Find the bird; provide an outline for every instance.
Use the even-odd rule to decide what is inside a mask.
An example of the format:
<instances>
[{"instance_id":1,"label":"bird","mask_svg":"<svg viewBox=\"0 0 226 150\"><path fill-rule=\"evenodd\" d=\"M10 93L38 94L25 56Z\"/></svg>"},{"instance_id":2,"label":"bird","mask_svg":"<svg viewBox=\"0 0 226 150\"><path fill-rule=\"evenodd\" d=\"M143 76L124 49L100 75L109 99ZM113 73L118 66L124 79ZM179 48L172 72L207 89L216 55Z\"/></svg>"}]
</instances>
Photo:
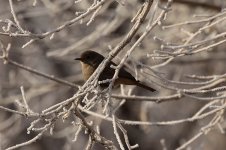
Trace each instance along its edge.
<instances>
[{"instance_id":1,"label":"bird","mask_svg":"<svg viewBox=\"0 0 226 150\"><path fill-rule=\"evenodd\" d=\"M79 58L75 58L75 60L79 60L81 64L83 77L85 81L89 79L90 77L95 71L101 63L105 58L104 56L94 51L90 50L87 50L83 52ZM119 71L118 76L114 83L114 86L116 86L120 84L129 85L135 85L152 92L156 91L155 89L144 84L134 78L130 73L126 71L125 66L122 66ZM117 66L114 62L110 61L106 66L99 76L98 81L103 81L108 79L112 79L114 75L115 71L111 66ZM105 83L100 83L100 86L104 88L108 87L110 83L108 82L103 82Z\"/></svg>"}]
</instances>

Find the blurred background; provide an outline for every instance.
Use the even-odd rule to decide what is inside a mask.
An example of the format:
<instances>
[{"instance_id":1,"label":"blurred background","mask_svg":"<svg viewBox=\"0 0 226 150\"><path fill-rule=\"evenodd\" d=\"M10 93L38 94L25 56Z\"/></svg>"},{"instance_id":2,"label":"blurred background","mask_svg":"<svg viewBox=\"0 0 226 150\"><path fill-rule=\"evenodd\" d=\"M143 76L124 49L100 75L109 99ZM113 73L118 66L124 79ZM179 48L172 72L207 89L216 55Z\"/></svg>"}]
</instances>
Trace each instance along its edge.
<instances>
[{"instance_id":1,"label":"blurred background","mask_svg":"<svg viewBox=\"0 0 226 150\"><path fill-rule=\"evenodd\" d=\"M123 40L134 24L132 20L146 0L107 0L99 7L90 13L86 13L100 1L82 0L78 1L72 0L12 0L13 4L6 0L0 0L0 39L2 47L12 44L9 50L9 59L42 72L81 86L85 83L82 78L80 63L74 60L85 50L92 49L106 56L119 43ZM159 92L152 93L133 86L124 86L124 93L130 91L131 95L160 98L175 94L182 89L195 89L204 85L209 86L205 90L224 87L225 83L224 78L214 85L210 81L226 72L226 54L225 50L226 14L225 10L226 0L175 0L167 11L165 17L155 25L130 55L126 63L133 75L150 85L156 88ZM198 93L197 97L207 97L209 100L202 100L190 96L182 96L178 98L169 98L169 101L157 103L146 100L126 101L117 112L117 118L145 122L165 122L165 125L122 125L126 130L131 145L138 144L140 150L172 150L177 148L192 139L186 148L193 150L226 150L226 144L224 112L222 112L219 120L215 124L211 122L215 114L211 114L207 117L178 123L166 123L169 121L186 119L191 117L212 101L217 100L216 105L224 104L224 99L210 98L224 95L224 89L218 92L213 90L209 93ZM35 112L39 112L55 104L72 97L78 90L40 76L9 63L4 64L4 60L2 56L0 62L0 105L15 110L23 111L16 102L22 100L20 87L23 86L28 105ZM73 141L77 128L71 124L73 117L65 120L59 119L55 122L53 136L48 131L36 142L17 149L48 150L76 150L85 149L88 139L84 132L80 132L77 141ZM0 149L5 149L9 147L32 139L38 132L27 133L27 129L35 118L31 117L26 117L0 109ZM133 38L120 52L113 60L118 63L147 29L147 24L153 24L165 9L167 1L154 1L156 7L152 6L146 18ZM113 130L112 123L97 117L84 114L88 120L92 120L99 125L101 135L112 141L120 149ZM141 75L141 68L145 71L148 67L156 71L157 78L149 74ZM12 6L22 30L18 27L10 6ZM103 145L96 143L92 149L104 149ZM113 90L113 94L121 95L120 87ZM202 113L210 111L214 108L208 107ZM196 75L191 78L187 78L188 75ZM112 101L120 102L116 97ZM206 84L197 84L200 82L206 82ZM176 89L169 89L172 85ZM208 131L202 128L211 128ZM3 54L3 48L1 48L1 55ZM196 134L198 137L192 140ZM142 64L148 66L143 68ZM61 27L59 31L55 29Z\"/></svg>"}]
</instances>

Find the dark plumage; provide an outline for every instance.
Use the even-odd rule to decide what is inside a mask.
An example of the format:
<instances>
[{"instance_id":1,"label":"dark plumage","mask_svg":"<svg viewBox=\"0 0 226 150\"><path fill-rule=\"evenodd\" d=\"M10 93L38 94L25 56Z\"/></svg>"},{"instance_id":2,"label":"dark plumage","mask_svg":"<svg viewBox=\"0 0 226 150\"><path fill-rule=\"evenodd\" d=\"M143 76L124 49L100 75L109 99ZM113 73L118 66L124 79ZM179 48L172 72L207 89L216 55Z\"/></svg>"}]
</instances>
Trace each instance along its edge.
<instances>
[{"instance_id":1,"label":"dark plumage","mask_svg":"<svg viewBox=\"0 0 226 150\"><path fill-rule=\"evenodd\" d=\"M76 58L75 60L80 60L80 61L82 65L82 69L84 80L88 80L88 78L92 75L95 70L100 64L104 59L104 57L100 54L94 51L89 50L82 53L80 58ZM122 67L119 72L118 77L115 81L115 85L121 84L130 85L136 85L145 89L152 91L152 92L157 90L143 84L139 81L138 81L128 72ZM116 64L112 61L108 63L108 64L105 68L100 75L98 80L101 81L108 79L112 79L114 75L115 71L114 69L110 67L111 65L116 66ZM109 85L109 83L104 83L99 86L105 87Z\"/></svg>"}]
</instances>

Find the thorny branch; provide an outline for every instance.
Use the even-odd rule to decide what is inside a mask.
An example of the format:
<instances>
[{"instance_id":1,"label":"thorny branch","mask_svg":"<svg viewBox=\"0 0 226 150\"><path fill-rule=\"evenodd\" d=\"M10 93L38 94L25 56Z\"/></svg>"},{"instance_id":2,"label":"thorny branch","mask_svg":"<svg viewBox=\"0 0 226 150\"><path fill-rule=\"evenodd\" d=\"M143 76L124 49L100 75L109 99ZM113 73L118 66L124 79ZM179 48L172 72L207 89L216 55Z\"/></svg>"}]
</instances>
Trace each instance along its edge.
<instances>
[{"instance_id":1,"label":"thorny branch","mask_svg":"<svg viewBox=\"0 0 226 150\"><path fill-rule=\"evenodd\" d=\"M22 47L26 54L26 49L29 44L29 49L42 39L50 45L49 41L56 39L53 49L57 47L57 40L64 41L65 34L68 34L75 24L79 24L86 25L86 28L97 25L96 30L81 39L77 38L75 43L64 49L59 49L47 52L47 55L52 57L63 56L68 56L69 52L75 54L76 49L82 49L80 46L88 45L97 41L109 38L109 34L116 32L119 27L128 20L131 21L126 26L125 33L115 38L117 42L113 42L108 45L111 50L105 59L83 86L73 83L74 79L67 81L48 73L44 73L33 67L25 62L21 63L15 59L14 54L16 50L13 42L0 39L1 49L0 58L6 67L13 66L20 70L24 70L48 80L56 81L56 83L49 82L45 85L34 86L30 75L31 85L20 86L20 94L15 95L14 103L1 93L0 110L15 115L19 115L31 119L30 126L26 127L28 135L32 132L37 133L32 139L12 146L3 147L9 150L20 148L35 142L44 137L48 130L50 135L56 134L54 130L60 119L64 122L70 120L76 129L69 131L74 133L74 142L78 141L83 131L88 135L86 149L92 149L98 143L107 149L133 149L142 146L138 143L131 146L129 132L125 126L139 125L154 126L174 126L186 123L191 123L208 119L208 123L199 128L198 132L189 139L176 148L179 150L186 148L203 135L208 135L216 126L223 132L225 102L225 92L226 88L225 83L226 70L222 69L219 74L214 72L209 75L198 74L188 75L186 70L180 69L175 69L176 74L173 79L169 76L168 69L160 69L171 67L171 64L180 65L179 61L185 61L185 57L197 60L197 62L203 58L208 61L214 57L213 53L219 53L222 57L221 61L226 59L224 51L221 47L226 42L226 33L222 26L225 26L226 12L219 7L205 3L182 1L173 1L169 0L164 2L157 0L147 0L143 2L136 2L120 0L115 1L95 0L91 3L81 0L73 2L76 7L76 17L73 13L72 19L58 24L56 28L38 33L28 29L24 23L26 19L21 18L24 14L19 11L19 8L26 12L20 3L9 0L10 12L11 19L0 20L0 23L3 24L0 36L11 38L24 38L25 44L23 41ZM167 102L178 103L184 100L190 102L191 100L204 103L201 107L197 108L193 115L187 116L181 119L157 121L147 120L136 121L127 119L120 119L117 113L120 113L120 109L126 104L126 101L143 103L150 102L160 103ZM137 79L145 81L149 85L154 86L160 91L149 96L131 94L131 90L127 93L125 89L121 87L121 94L114 94L113 85L118 76L120 69L126 65L130 71L135 73ZM43 108L39 112L34 110L31 99L42 96L51 91L55 91L60 88L57 83L68 86L73 88L75 94L69 98L54 103ZM170 6L181 3L188 7L203 7L204 10L212 9L218 11L211 14L197 15L182 22L176 22L172 23L169 21L175 8ZM104 81L99 82L110 82L109 88L102 90L98 88L98 77L108 63L119 56L120 60L117 66L112 66L115 70L114 78ZM115 137L115 141L101 133L99 129L103 125L100 123L97 125L85 117L84 113L112 123L112 133ZM52 10L57 9L66 2L43 2L45 7ZM135 61L132 54L143 54L145 61ZM71 0L70 5L66 5L63 10L56 10L56 12L65 11L65 15L71 8ZM38 7L38 1L33 1L33 7ZM15 86L16 80L9 84L9 86ZM179 35L170 35L171 30ZM180 40L173 40L174 36L178 36ZM5 122L5 126L13 124ZM163 37L157 32L163 32ZM2 84L1 90L6 87ZM131 9L131 13L125 12L129 10ZM96 107L100 109L95 112ZM113 13L115 18L112 21ZM12 121L17 122L18 118ZM59 13L53 17L58 17ZM99 47L104 42L100 42ZM70 41L68 37L66 42ZM16 107L7 107L11 105ZM181 77L183 74L186 78ZM54 97L55 100L60 98ZM111 45L115 45L113 49ZM201 55L205 54L205 58Z\"/></svg>"}]
</instances>

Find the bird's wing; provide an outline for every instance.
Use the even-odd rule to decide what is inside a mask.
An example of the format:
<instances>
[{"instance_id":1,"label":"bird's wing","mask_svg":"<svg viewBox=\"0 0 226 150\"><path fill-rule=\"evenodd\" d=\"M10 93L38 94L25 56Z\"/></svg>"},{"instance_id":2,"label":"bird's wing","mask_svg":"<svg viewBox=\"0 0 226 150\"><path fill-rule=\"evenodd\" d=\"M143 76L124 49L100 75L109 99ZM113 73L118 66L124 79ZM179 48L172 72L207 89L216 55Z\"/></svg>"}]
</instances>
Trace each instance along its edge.
<instances>
[{"instance_id":1,"label":"bird's wing","mask_svg":"<svg viewBox=\"0 0 226 150\"><path fill-rule=\"evenodd\" d=\"M101 74L99 78L99 80L104 80L113 78L115 71L115 69L111 68L111 65L116 66L118 66L114 63L112 62L108 65L107 65ZM124 65L120 70L118 76L120 78L124 78L129 79L135 81L136 81L134 77L128 72L124 69Z\"/></svg>"},{"instance_id":2,"label":"bird's wing","mask_svg":"<svg viewBox=\"0 0 226 150\"><path fill-rule=\"evenodd\" d=\"M129 72L125 70L125 66L123 66L120 70L118 76L118 77L123 78L132 79L130 80L136 81L136 80Z\"/></svg>"}]
</instances>

